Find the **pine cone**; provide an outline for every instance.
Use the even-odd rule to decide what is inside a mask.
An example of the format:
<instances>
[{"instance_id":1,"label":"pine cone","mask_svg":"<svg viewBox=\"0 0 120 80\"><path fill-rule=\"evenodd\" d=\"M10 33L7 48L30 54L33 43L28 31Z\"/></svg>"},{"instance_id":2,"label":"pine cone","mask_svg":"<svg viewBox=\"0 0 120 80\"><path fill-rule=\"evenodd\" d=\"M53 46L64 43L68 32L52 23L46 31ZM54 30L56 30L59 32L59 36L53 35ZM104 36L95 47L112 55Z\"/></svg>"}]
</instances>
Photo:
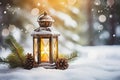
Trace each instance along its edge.
<instances>
[{"instance_id":1,"label":"pine cone","mask_svg":"<svg viewBox=\"0 0 120 80\"><path fill-rule=\"evenodd\" d=\"M63 70L67 69L69 65L68 66L68 62L67 59L63 58L59 58L61 59L57 59L55 65L56 63L56 69L60 69Z\"/></svg>"},{"instance_id":2,"label":"pine cone","mask_svg":"<svg viewBox=\"0 0 120 80\"><path fill-rule=\"evenodd\" d=\"M26 59L24 68L27 69L32 69L34 66L34 61L35 63L33 56L32 55L28 53L26 56Z\"/></svg>"}]
</instances>

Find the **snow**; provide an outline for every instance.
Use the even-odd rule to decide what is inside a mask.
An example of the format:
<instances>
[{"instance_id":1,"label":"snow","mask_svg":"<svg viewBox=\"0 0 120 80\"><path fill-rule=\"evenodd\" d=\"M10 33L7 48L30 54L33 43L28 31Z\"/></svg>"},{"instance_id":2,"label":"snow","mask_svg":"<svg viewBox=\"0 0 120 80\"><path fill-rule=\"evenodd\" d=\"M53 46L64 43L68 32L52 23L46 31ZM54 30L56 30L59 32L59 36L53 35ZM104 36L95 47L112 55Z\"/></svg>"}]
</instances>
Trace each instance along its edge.
<instances>
[{"instance_id":1,"label":"snow","mask_svg":"<svg viewBox=\"0 0 120 80\"><path fill-rule=\"evenodd\" d=\"M58 31L55 31L57 30L52 27L50 27L48 28L52 31L47 31L43 29L42 31L42 28L39 29L41 29L38 33L37 31L32 32L32 35L37 34L41 34L42 35L47 34L60 35Z\"/></svg>"},{"instance_id":2,"label":"snow","mask_svg":"<svg viewBox=\"0 0 120 80\"><path fill-rule=\"evenodd\" d=\"M120 46L100 46L88 47L90 46L85 47L77 46L76 48L78 49L79 53L79 57L75 60L69 63L70 66L69 67L67 70L63 70L49 69L45 69L41 67L30 69L32 70L27 70L19 68L14 69L10 69L9 70L8 65L4 64L0 64L0 80L120 80Z\"/></svg>"}]
</instances>

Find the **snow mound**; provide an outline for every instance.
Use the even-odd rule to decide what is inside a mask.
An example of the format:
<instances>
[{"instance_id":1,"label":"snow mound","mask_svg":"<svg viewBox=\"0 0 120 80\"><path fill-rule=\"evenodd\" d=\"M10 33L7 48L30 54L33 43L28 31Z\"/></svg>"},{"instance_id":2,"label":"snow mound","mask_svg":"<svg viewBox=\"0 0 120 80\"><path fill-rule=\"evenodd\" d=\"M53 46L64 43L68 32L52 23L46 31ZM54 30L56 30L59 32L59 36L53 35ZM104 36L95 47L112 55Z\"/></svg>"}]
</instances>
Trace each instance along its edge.
<instances>
[{"instance_id":1,"label":"snow mound","mask_svg":"<svg viewBox=\"0 0 120 80\"><path fill-rule=\"evenodd\" d=\"M0 64L0 80L120 80L120 46L97 46L93 47L81 47L77 48L80 53L79 53L80 55L76 60L69 63L70 65L68 69L66 70L47 69L41 68L43 67L35 68L34 68L30 70L20 69L22 68L10 69L9 70L8 65L4 64L5 65Z\"/></svg>"}]
</instances>

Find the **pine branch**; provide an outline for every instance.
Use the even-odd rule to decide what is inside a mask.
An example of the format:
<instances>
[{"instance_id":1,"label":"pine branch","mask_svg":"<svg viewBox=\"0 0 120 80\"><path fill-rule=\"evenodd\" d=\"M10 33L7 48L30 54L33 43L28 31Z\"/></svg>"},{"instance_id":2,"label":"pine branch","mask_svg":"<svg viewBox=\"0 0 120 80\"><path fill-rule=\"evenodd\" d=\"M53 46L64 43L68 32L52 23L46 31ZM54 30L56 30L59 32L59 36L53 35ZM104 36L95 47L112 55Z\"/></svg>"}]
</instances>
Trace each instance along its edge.
<instances>
[{"instance_id":1,"label":"pine branch","mask_svg":"<svg viewBox=\"0 0 120 80\"><path fill-rule=\"evenodd\" d=\"M14 43L10 40L10 42L15 49L16 51L16 53L21 62L22 65L24 65L23 61L20 55L19 54L21 53L19 53L17 48Z\"/></svg>"},{"instance_id":2,"label":"pine branch","mask_svg":"<svg viewBox=\"0 0 120 80\"><path fill-rule=\"evenodd\" d=\"M16 53L16 54L20 61L23 66L24 64L24 62L20 55L22 52L23 54L23 49L16 41L12 36L9 36L6 40L6 42L9 46L12 52L15 53Z\"/></svg>"}]
</instances>

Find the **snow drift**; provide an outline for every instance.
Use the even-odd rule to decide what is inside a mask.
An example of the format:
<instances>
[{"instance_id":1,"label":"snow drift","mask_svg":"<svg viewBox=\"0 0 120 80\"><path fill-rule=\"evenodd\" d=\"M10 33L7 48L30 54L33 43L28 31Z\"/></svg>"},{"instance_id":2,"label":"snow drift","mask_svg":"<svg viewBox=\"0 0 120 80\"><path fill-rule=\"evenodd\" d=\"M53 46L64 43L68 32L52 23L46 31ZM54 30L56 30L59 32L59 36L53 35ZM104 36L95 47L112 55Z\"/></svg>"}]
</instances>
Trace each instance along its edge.
<instances>
[{"instance_id":1,"label":"snow drift","mask_svg":"<svg viewBox=\"0 0 120 80\"><path fill-rule=\"evenodd\" d=\"M120 46L98 46L94 47L77 47L78 50L76 51L79 51L79 57L75 58L77 59L69 63L70 65L68 69L66 70L47 69L41 68L43 67L35 68L34 68L30 70L26 70L19 68L14 69L10 69L9 70L8 65L4 64L0 64L0 80L120 80Z\"/></svg>"}]
</instances>

